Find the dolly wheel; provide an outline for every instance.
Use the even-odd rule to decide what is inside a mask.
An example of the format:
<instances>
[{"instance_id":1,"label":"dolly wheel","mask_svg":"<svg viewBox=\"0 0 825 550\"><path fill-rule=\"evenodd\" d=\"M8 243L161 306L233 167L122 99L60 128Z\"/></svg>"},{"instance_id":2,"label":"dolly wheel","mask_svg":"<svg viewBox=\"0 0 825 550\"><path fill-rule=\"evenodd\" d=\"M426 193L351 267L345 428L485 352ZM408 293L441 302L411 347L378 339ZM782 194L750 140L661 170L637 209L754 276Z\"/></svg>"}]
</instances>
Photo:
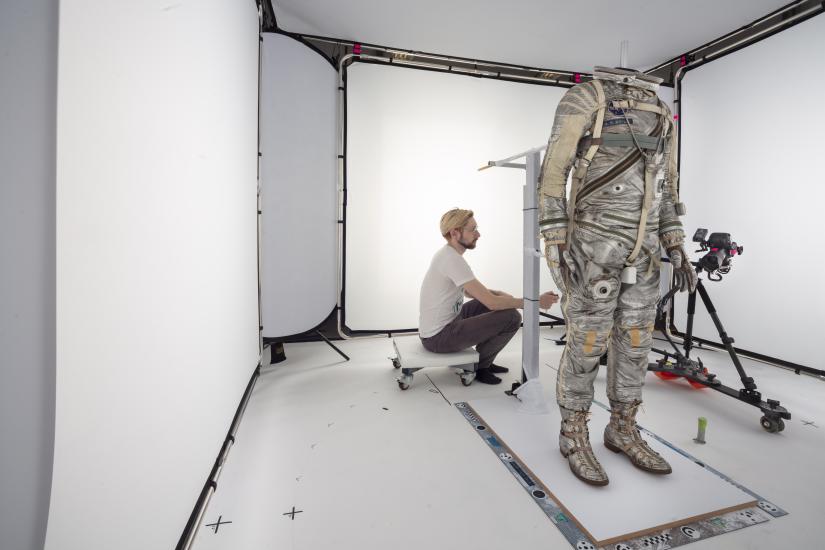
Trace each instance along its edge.
<instances>
[{"instance_id":1,"label":"dolly wheel","mask_svg":"<svg viewBox=\"0 0 825 550\"><path fill-rule=\"evenodd\" d=\"M401 390L405 390L409 389L410 385L400 380L398 380L398 385Z\"/></svg>"},{"instance_id":2,"label":"dolly wheel","mask_svg":"<svg viewBox=\"0 0 825 550\"><path fill-rule=\"evenodd\" d=\"M770 433L774 433L783 431L785 427L784 422L781 418L771 418L764 416L759 420L763 428Z\"/></svg>"},{"instance_id":3,"label":"dolly wheel","mask_svg":"<svg viewBox=\"0 0 825 550\"><path fill-rule=\"evenodd\" d=\"M401 367L401 364L398 358L392 358L392 363L394 368L396 368L396 369Z\"/></svg>"}]
</instances>

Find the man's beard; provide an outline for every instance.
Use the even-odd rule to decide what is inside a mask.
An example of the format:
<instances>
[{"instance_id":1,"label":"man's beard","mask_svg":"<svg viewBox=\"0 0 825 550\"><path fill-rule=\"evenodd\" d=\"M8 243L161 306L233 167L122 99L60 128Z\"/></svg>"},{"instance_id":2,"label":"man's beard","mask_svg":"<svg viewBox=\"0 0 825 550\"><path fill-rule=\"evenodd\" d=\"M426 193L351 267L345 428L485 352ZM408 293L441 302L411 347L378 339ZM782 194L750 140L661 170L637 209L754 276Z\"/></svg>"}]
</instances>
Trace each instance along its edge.
<instances>
[{"instance_id":1,"label":"man's beard","mask_svg":"<svg viewBox=\"0 0 825 550\"><path fill-rule=\"evenodd\" d=\"M473 249L475 248L477 239L469 243L467 243L461 240L458 240L458 243L466 249Z\"/></svg>"}]
</instances>

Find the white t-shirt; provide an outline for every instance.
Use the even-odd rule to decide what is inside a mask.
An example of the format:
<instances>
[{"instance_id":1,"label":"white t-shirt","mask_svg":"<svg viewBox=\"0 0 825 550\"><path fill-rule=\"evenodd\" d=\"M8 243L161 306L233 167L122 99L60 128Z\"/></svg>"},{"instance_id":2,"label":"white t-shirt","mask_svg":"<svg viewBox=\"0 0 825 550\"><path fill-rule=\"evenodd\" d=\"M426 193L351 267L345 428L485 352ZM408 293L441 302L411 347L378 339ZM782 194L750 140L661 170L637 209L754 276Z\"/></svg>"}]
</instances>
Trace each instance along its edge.
<instances>
[{"instance_id":1,"label":"white t-shirt","mask_svg":"<svg viewBox=\"0 0 825 550\"><path fill-rule=\"evenodd\" d=\"M437 334L458 315L464 300L463 285L475 278L471 268L461 254L448 244L436 252L422 283L420 294L420 300L419 333L421 338L428 338Z\"/></svg>"}]
</instances>

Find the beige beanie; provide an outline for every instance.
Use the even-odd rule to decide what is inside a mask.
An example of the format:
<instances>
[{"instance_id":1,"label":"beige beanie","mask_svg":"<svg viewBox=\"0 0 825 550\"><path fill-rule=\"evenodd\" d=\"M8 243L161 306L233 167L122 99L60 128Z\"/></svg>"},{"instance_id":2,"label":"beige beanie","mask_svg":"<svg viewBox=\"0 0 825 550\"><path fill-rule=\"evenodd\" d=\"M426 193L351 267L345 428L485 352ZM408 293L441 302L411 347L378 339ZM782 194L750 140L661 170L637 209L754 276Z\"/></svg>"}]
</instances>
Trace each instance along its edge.
<instances>
[{"instance_id":1,"label":"beige beanie","mask_svg":"<svg viewBox=\"0 0 825 550\"><path fill-rule=\"evenodd\" d=\"M468 210L457 208L453 208L447 212L441 217L440 226L441 235L448 239L449 239L449 232L453 229L461 229L474 214L472 210Z\"/></svg>"}]
</instances>

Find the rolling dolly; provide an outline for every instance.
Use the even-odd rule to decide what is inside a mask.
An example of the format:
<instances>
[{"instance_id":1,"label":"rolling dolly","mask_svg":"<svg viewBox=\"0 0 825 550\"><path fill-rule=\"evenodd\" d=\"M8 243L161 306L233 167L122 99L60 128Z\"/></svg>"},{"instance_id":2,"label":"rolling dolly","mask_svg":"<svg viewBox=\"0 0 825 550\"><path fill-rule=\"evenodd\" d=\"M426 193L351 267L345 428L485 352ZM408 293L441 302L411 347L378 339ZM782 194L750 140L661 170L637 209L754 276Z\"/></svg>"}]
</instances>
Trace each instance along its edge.
<instances>
[{"instance_id":1,"label":"rolling dolly","mask_svg":"<svg viewBox=\"0 0 825 550\"><path fill-rule=\"evenodd\" d=\"M401 375L397 380L400 390L407 390L412 384L414 373L424 368L435 367L451 367L456 369L464 386L469 386L475 378L479 357L478 353L472 348L453 353L433 353L424 348L418 336L392 337L396 357L389 357L394 367L401 370Z\"/></svg>"}]
</instances>

